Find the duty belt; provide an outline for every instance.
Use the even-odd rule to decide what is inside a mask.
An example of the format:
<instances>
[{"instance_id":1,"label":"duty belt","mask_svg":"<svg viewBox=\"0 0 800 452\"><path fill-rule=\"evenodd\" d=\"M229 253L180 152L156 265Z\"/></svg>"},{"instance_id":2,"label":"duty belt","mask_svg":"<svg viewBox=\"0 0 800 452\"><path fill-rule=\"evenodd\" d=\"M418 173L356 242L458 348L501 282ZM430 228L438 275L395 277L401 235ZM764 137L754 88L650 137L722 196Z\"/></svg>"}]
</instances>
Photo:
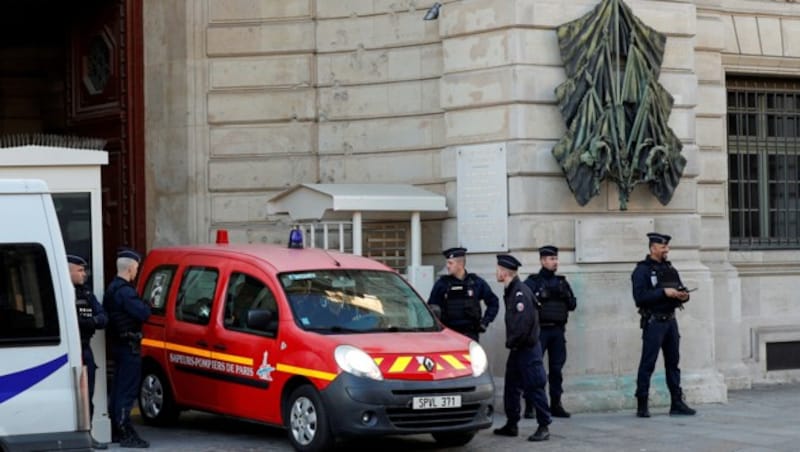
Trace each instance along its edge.
<instances>
[{"instance_id":1,"label":"duty belt","mask_svg":"<svg viewBox=\"0 0 800 452\"><path fill-rule=\"evenodd\" d=\"M135 342L139 342L141 341L143 336L141 332L127 332L123 333L120 333L119 336L121 340L125 340Z\"/></svg>"},{"instance_id":2,"label":"duty belt","mask_svg":"<svg viewBox=\"0 0 800 452\"><path fill-rule=\"evenodd\" d=\"M652 318L653 320L663 322L671 320L675 318L675 316L674 312L672 313L654 313L652 314Z\"/></svg>"}]
</instances>

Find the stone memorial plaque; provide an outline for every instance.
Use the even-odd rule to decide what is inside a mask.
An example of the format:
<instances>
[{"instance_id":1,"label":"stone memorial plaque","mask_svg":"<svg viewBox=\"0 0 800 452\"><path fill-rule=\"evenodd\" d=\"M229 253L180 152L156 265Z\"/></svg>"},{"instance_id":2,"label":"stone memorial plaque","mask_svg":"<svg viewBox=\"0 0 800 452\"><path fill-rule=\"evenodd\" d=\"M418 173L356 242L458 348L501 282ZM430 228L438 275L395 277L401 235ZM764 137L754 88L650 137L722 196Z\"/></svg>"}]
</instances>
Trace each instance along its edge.
<instances>
[{"instance_id":1,"label":"stone memorial plaque","mask_svg":"<svg viewBox=\"0 0 800 452\"><path fill-rule=\"evenodd\" d=\"M508 206L506 156L505 144L480 144L457 148L457 220L459 245L467 248L471 253L480 252L502 252L508 250Z\"/></svg>"},{"instance_id":2,"label":"stone memorial plaque","mask_svg":"<svg viewBox=\"0 0 800 452\"><path fill-rule=\"evenodd\" d=\"M654 220L650 218L619 218L611 219L590 218L576 220L575 229L575 245L576 263L636 262L642 259L647 253L647 241L646 234L654 231Z\"/></svg>"}]
</instances>

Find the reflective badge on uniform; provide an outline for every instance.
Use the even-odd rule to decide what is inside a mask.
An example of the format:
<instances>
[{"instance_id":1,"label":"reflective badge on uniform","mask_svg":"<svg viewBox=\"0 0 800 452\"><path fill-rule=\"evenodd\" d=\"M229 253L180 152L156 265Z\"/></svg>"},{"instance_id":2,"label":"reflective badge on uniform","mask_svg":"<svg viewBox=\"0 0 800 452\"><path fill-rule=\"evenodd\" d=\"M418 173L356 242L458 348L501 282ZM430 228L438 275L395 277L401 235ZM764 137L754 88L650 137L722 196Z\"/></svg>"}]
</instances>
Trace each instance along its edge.
<instances>
[{"instance_id":1,"label":"reflective badge on uniform","mask_svg":"<svg viewBox=\"0 0 800 452\"><path fill-rule=\"evenodd\" d=\"M468 291L468 295L469 297L473 297L474 295L474 293L472 289L469 289Z\"/></svg>"},{"instance_id":2,"label":"reflective badge on uniform","mask_svg":"<svg viewBox=\"0 0 800 452\"><path fill-rule=\"evenodd\" d=\"M656 274L654 271L651 275L650 279L652 287L656 287L658 283L658 279Z\"/></svg>"},{"instance_id":3,"label":"reflective badge on uniform","mask_svg":"<svg viewBox=\"0 0 800 452\"><path fill-rule=\"evenodd\" d=\"M523 312L524 308L524 304L522 302L518 302L516 306L518 312Z\"/></svg>"}]
</instances>

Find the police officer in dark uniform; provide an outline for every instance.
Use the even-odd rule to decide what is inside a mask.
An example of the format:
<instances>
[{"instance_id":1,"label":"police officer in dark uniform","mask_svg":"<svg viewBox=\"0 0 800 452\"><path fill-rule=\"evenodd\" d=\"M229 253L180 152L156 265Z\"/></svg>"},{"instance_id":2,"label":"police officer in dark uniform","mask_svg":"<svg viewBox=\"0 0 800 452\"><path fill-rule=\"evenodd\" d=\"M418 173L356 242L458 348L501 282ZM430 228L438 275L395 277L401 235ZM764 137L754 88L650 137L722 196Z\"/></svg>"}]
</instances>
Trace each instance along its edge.
<instances>
[{"instance_id":1,"label":"police officer in dark uniform","mask_svg":"<svg viewBox=\"0 0 800 452\"><path fill-rule=\"evenodd\" d=\"M150 315L150 307L139 297L133 284L138 272L141 256L133 250L126 248L119 248L117 255L117 274L106 290L103 303L109 318L109 333L115 365L115 372L109 405L109 413L112 423L112 434L114 441L119 441L121 447L142 448L149 448L149 443L141 438L131 424L130 413L138 393L141 373L141 360L140 349L142 325Z\"/></svg>"},{"instance_id":2,"label":"police officer in dark uniform","mask_svg":"<svg viewBox=\"0 0 800 452\"><path fill-rule=\"evenodd\" d=\"M480 333L485 331L488 326L497 316L499 309L498 297L493 293L487 282L477 275L467 272L465 265L467 249L463 248L451 248L442 252L447 260L446 264L448 274L441 277L434 286L429 297L429 304L439 306L441 310L441 321L448 327L477 341ZM487 307L482 314L481 299Z\"/></svg>"},{"instance_id":3,"label":"police officer in dark uniform","mask_svg":"<svg viewBox=\"0 0 800 452\"><path fill-rule=\"evenodd\" d=\"M86 284L87 278L86 268L88 264L84 258L76 255L67 255L70 277L75 289L79 331L81 342L83 364L87 367L90 413L90 422L93 416L94 408L93 399L97 366L94 357L90 344L96 330L105 328L108 319L102 306ZM99 442L92 437L92 448L97 449L106 449L108 445Z\"/></svg>"},{"instance_id":4,"label":"police officer in dark uniform","mask_svg":"<svg viewBox=\"0 0 800 452\"><path fill-rule=\"evenodd\" d=\"M663 351L667 385L671 395L670 415L693 415L697 412L683 401L683 395L680 384L679 353L679 341L680 337L675 312L675 308L683 309L683 304L689 301L689 292L682 283L678 272L667 259L671 236L654 232L647 234L649 241L649 255L642 261L638 262L631 276L633 296L640 313L643 345L638 371L636 392L638 417L649 418L648 401L650 381L660 349Z\"/></svg>"},{"instance_id":5,"label":"police officer in dark uniform","mask_svg":"<svg viewBox=\"0 0 800 452\"><path fill-rule=\"evenodd\" d=\"M530 394L535 406L538 426L536 432L528 437L528 441L541 441L549 439L549 431L548 426L551 422L545 391L546 378L539 341L539 322L532 292L517 276L517 270L522 264L511 255L497 255L496 281L503 283L504 289L506 336L506 348L510 349L505 369L504 406L507 419L505 426L494 430L494 434L505 436L517 436L520 417L520 398L523 393Z\"/></svg>"},{"instance_id":6,"label":"police officer in dark uniform","mask_svg":"<svg viewBox=\"0 0 800 452\"><path fill-rule=\"evenodd\" d=\"M570 418L570 413L565 410L561 403L561 396L563 392L562 381L562 369L565 363L567 355L565 335L565 325L568 319L569 312L576 310L576 299L569 284L564 276L555 274L558 268L558 248L551 245L539 248L541 268L538 274L532 274L525 280L525 284L530 288L539 304L540 338L542 353L546 353L548 357L548 375L550 399L550 410L553 417ZM533 418L533 404L531 398L526 394L525 418Z\"/></svg>"}]
</instances>

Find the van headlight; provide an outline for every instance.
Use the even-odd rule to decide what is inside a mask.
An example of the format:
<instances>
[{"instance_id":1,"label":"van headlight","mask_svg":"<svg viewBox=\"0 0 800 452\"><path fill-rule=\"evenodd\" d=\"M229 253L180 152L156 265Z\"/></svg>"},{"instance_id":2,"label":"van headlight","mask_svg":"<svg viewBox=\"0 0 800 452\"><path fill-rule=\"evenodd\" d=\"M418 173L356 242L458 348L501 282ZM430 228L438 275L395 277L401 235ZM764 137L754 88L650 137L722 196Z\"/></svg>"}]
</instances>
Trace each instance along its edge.
<instances>
[{"instance_id":1,"label":"van headlight","mask_svg":"<svg viewBox=\"0 0 800 452\"><path fill-rule=\"evenodd\" d=\"M486 370L488 366L488 359L486 354L483 348L475 341L471 341L469 345L470 359L473 375L473 376L477 377L483 374Z\"/></svg>"},{"instance_id":2,"label":"van headlight","mask_svg":"<svg viewBox=\"0 0 800 452\"><path fill-rule=\"evenodd\" d=\"M384 380L380 370L373 359L364 351L356 347L348 345L341 345L336 348L334 353L337 364L342 370L355 376L366 377L377 381Z\"/></svg>"}]
</instances>

